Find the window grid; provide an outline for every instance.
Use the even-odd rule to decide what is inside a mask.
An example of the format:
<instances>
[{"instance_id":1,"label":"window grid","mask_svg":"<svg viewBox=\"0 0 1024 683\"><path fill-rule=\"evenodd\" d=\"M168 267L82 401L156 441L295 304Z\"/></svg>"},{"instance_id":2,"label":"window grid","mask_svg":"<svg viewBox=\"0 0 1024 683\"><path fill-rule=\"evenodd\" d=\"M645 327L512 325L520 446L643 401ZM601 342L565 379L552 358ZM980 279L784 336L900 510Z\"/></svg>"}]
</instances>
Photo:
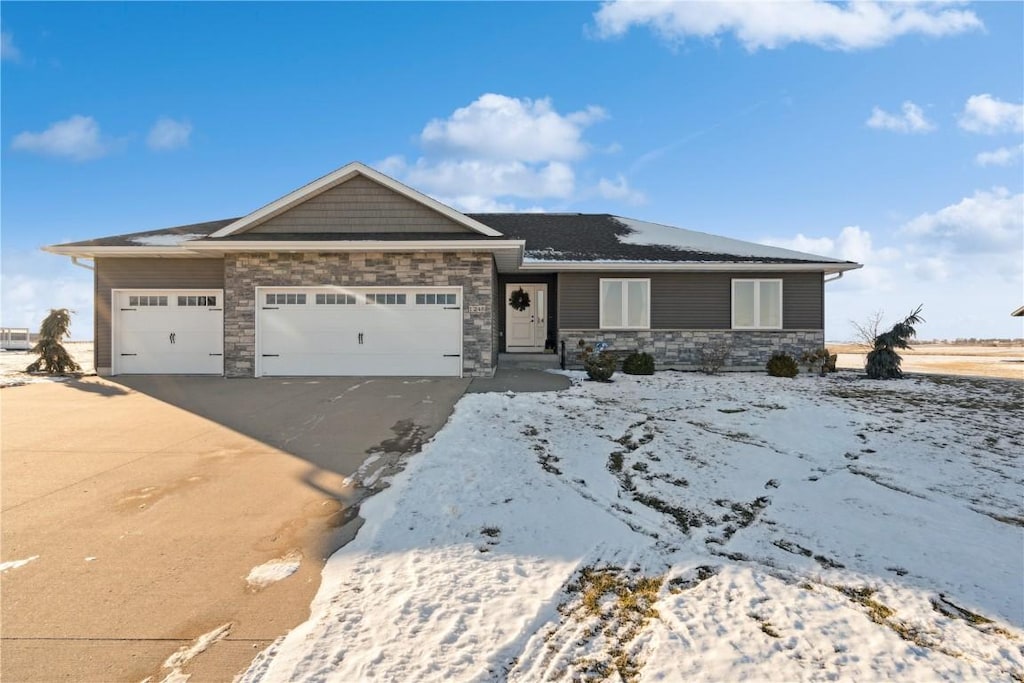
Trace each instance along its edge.
<instances>
[{"instance_id":1,"label":"window grid","mask_svg":"<svg viewBox=\"0 0 1024 683\"><path fill-rule=\"evenodd\" d=\"M452 293L417 293L414 301L418 305L456 305L457 294Z\"/></svg>"},{"instance_id":2,"label":"window grid","mask_svg":"<svg viewBox=\"0 0 1024 683\"><path fill-rule=\"evenodd\" d=\"M177 296L177 306L182 307L207 306L216 306L217 296L191 295L185 296Z\"/></svg>"},{"instance_id":3,"label":"window grid","mask_svg":"<svg viewBox=\"0 0 1024 683\"><path fill-rule=\"evenodd\" d=\"M140 296L129 296L129 306L168 306L168 296L138 295Z\"/></svg>"},{"instance_id":4,"label":"window grid","mask_svg":"<svg viewBox=\"0 0 1024 683\"><path fill-rule=\"evenodd\" d=\"M357 303L356 297L352 295L339 293L339 294L330 293L326 294L315 294L315 303L319 305L353 305Z\"/></svg>"},{"instance_id":5,"label":"window grid","mask_svg":"<svg viewBox=\"0 0 1024 683\"><path fill-rule=\"evenodd\" d=\"M266 303L270 305L306 305L306 293L268 293L266 296Z\"/></svg>"},{"instance_id":6,"label":"window grid","mask_svg":"<svg viewBox=\"0 0 1024 683\"><path fill-rule=\"evenodd\" d=\"M406 305L406 294L386 293L366 294L366 303L372 305L372 304L395 305Z\"/></svg>"}]
</instances>

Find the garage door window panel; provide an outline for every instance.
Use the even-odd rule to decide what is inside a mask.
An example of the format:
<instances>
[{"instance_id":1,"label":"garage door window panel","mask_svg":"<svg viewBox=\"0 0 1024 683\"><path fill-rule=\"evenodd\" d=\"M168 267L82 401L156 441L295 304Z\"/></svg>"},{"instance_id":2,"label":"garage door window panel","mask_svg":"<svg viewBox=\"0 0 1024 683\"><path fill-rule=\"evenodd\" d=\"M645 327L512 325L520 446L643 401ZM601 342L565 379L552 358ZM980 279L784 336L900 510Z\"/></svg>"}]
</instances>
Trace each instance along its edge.
<instances>
[{"instance_id":1,"label":"garage door window panel","mask_svg":"<svg viewBox=\"0 0 1024 683\"><path fill-rule=\"evenodd\" d=\"M306 305L306 293L268 293L266 296L266 303L269 305Z\"/></svg>"},{"instance_id":2,"label":"garage door window panel","mask_svg":"<svg viewBox=\"0 0 1024 683\"><path fill-rule=\"evenodd\" d=\"M366 295L366 303L372 305L372 304L383 305L406 305L406 294L402 293L372 293Z\"/></svg>"},{"instance_id":3,"label":"garage door window panel","mask_svg":"<svg viewBox=\"0 0 1024 683\"><path fill-rule=\"evenodd\" d=\"M457 304L457 295L450 293L423 293L416 294L415 301L416 305L442 305L453 306Z\"/></svg>"},{"instance_id":4,"label":"garage door window panel","mask_svg":"<svg viewBox=\"0 0 1024 683\"><path fill-rule=\"evenodd\" d=\"M354 305L358 302L355 296L348 294L340 294L329 293L325 294L315 294L315 303L318 305Z\"/></svg>"}]
</instances>

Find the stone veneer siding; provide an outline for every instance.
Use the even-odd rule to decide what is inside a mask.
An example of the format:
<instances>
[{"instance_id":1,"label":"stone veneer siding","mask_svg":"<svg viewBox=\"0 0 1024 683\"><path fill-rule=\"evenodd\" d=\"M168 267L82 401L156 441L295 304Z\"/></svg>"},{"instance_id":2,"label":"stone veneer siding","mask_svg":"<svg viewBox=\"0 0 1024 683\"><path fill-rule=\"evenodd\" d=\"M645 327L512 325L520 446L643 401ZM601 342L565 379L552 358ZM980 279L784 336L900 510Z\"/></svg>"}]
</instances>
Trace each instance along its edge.
<instances>
[{"instance_id":1,"label":"stone veneer siding","mask_svg":"<svg viewBox=\"0 0 1024 683\"><path fill-rule=\"evenodd\" d=\"M224 265L224 334L225 374L229 377L252 377L255 369L255 287L260 286L323 286L327 285L381 287L416 286L461 286L463 290L463 371L465 376L492 376L496 355L496 330L493 300L494 264L491 253L459 252L388 253L370 252L344 252L340 253L251 253L226 255Z\"/></svg>"},{"instance_id":2,"label":"stone veneer siding","mask_svg":"<svg viewBox=\"0 0 1024 683\"><path fill-rule=\"evenodd\" d=\"M824 330L599 330L563 329L559 331L561 340L565 341L567 367L581 369L578 341L583 340L588 344L603 341L609 344L608 350L618 356L623 357L637 350L649 353L654 356L657 369L697 370L699 366L699 350L713 343L724 342L731 345L732 349L725 369L738 370L763 370L768 359L774 351L784 351L798 359L804 351L824 347Z\"/></svg>"}]
</instances>

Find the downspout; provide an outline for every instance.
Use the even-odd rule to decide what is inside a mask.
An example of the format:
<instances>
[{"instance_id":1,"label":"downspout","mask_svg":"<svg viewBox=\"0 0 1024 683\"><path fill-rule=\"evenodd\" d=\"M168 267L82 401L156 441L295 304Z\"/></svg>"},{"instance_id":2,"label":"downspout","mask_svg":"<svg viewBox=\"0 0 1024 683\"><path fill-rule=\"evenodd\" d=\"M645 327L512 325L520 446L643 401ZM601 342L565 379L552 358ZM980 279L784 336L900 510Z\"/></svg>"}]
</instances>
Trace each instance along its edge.
<instances>
[{"instance_id":1,"label":"downspout","mask_svg":"<svg viewBox=\"0 0 1024 683\"><path fill-rule=\"evenodd\" d=\"M95 269L95 265L88 265L84 263L79 262L79 256L71 256L71 261L73 265L92 271L96 270Z\"/></svg>"},{"instance_id":2,"label":"downspout","mask_svg":"<svg viewBox=\"0 0 1024 683\"><path fill-rule=\"evenodd\" d=\"M96 325L97 327L95 312L94 314L93 326L94 330L93 363L94 372L98 375L98 345L95 344L96 334ZM95 259L93 259L93 265L90 265L80 262L78 256L70 256L73 265L92 271L94 274L94 283L95 281Z\"/></svg>"},{"instance_id":3,"label":"downspout","mask_svg":"<svg viewBox=\"0 0 1024 683\"><path fill-rule=\"evenodd\" d=\"M844 271L840 271L835 274L835 277L831 278L832 279L826 278L823 279L823 283L827 283L836 281L842 278L844 274Z\"/></svg>"}]
</instances>

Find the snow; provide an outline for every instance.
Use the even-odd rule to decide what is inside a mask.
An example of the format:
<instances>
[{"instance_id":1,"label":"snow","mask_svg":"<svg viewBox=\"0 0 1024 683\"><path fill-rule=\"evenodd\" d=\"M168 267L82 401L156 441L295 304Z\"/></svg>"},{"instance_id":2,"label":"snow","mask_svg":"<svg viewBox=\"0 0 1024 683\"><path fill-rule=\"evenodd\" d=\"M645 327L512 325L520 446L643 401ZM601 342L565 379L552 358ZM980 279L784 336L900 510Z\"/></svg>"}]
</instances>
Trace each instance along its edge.
<instances>
[{"instance_id":1,"label":"snow","mask_svg":"<svg viewBox=\"0 0 1024 683\"><path fill-rule=\"evenodd\" d=\"M330 557L309 620L259 654L242 681L308 680L580 680L618 674L628 680L1004 680L1024 671L1024 538L1022 384L938 376L877 383L847 374L786 380L753 373L718 376L661 372L649 378L618 375L610 385L578 381L558 394L469 394L460 400L447 426L393 478L392 486L362 504L365 523L354 541Z\"/></svg>"},{"instance_id":2,"label":"snow","mask_svg":"<svg viewBox=\"0 0 1024 683\"><path fill-rule=\"evenodd\" d=\"M190 645L184 646L168 657L161 667L172 671L163 679L162 683L182 683L190 678L190 674L185 674L180 670L197 656L205 651L212 645L228 636L232 627L232 623L226 623L213 630L198 637Z\"/></svg>"},{"instance_id":3,"label":"snow","mask_svg":"<svg viewBox=\"0 0 1024 683\"><path fill-rule=\"evenodd\" d=\"M297 551L292 551L282 557L274 559L252 568L246 579L248 587L255 590L260 590L271 584L287 578L296 572L301 564L301 554Z\"/></svg>"},{"instance_id":4,"label":"snow","mask_svg":"<svg viewBox=\"0 0 1024 683\"><path fill-rule=\"evenodd\" d=\"M130 241L137 244L149 246L177 246L181 243L190 240L207 237L207 235L200 233L166 234L167 233L130 238Z\"/></svg>"},{"instance_id":5,"label":"snow","mask_svg":"<svg viewBox=\"0 0 1024 683\"><path fill-rule=\"evenodd\" d=\"M633 232L619 238L622 243L638 245L661 245L674 247L685 250L718 254L728 254L734 256L791 259L818 262L842 262L841 260L802 252L748 242L675 227L616 216L616 220L630 228Z\"/></svg>"},{"instance_id":6,"label":"snow","mask_svg":"<svg viewBox=\"0 0 1024 683\"><path fill-rule=\"evenodd\" d=\"M25 559L9 561L0 563L0 573L6 573L7 571L20 568L39 558L40 556L36 555Z\"/></svg>"}]
</instances>

